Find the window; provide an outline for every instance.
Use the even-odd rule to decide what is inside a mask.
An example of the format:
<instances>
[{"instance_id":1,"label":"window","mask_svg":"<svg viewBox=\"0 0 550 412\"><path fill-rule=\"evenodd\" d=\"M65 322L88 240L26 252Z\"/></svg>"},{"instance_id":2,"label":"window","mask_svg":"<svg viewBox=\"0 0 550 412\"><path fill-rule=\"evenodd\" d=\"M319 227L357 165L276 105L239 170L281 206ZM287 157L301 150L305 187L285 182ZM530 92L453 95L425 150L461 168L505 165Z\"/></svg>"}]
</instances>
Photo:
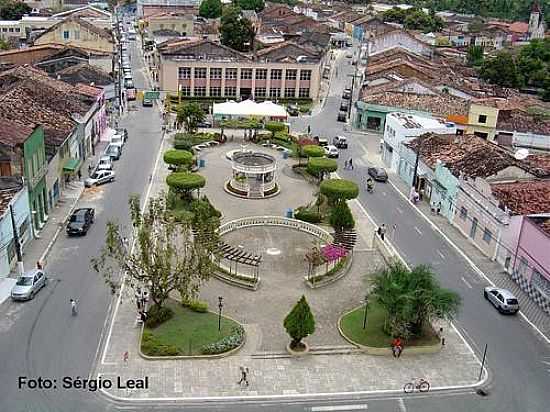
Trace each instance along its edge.
<instances>
[{"instance_id":1,"label":"window","mask_svg":"<svg viewBox=\"0 0 550 412\"><path fill-rule=\"evenodd\" d=\"M478 120L479 123L481 123L485 124L487 120L487 116L485 115L479 115Z\"/></svg>"},{"instance_id":2,"label":"window","mask_svg":"<svg viewBox=\"0 0 550 412\"><path fill-rule=\"evenodd\" d=\"M74 38L75 40L79 40L80 38L80 31L76 30L74 32Z\"/></svg>"},{"instance_id":3,"label":"window","mask_svg":"<svg viewBox=\"0 0 550 412\"><path fill-rule=\"evenodd\" d=\"M280 80L282 77L282 70L280 69L273 69L271 70L270 79L275 80Z\"/></svg>"},{"instance_id":4,"label":"window","mask_svg":"<svg viewBox=\"0 0 550 412\"><path fill-rule=\"evenodd\" d=\"M237 69L235 68L229 68L225 70L225 79L237 79Z\"/></svg>"},{"instance_id":5,"label":"window","mask_svg":"<svg viewBox=\"0 0 550 412\"><path fill-rule=\"evenodd\" d=\"M467 218L467 209L465 207L461 207L460 212L460 217L462 220L466 220Z\"/></svg>"},{"instance_id":6,"label":"window","mask_svg":"<svg viewBox=\"0 0 550 412\"><path fill-rule=\"evenodd\" d=\"M260 98L266 97L266 88L264 87L260 87L255 89L255 97L262 97Z\"/></svg>"},{"instance_id":7,"label":"window","mask_svg":"<svg viewBox=\"0 0 550 412\"><path fill-rule=\"evenodd\" d=\"M9 30L9 32L13 32L14 30L15 29L10 27Z\"/></svg>"},{"instance_id":8,"label":"window","mask_svg":"<svg viewBox=\"0 0 550 412\"><path fill-rule=\"evenodd\" d=\"M285 79L288 80L296 80L297 76L297 70L295 69L287 69L285 75Z\"/></svg>"},{"instance_id":9,"label":"window","mask_svg":"<svg viewBox=\"0 0 550 412\"><path fill-rule=\"evenodd\" d=\"M217 97L221 96L221 87L210 87L210 96L215 97Z\"/></svg>"},{"instance_id":10,"label":"window","mask_svg":"<svg viewBox=\"0 0 550 412\"><path fill-rule=\"evenodd\" d=\"M309 98L310 96L310 89L308 88L300 88L299 91L299 98Z\"/></svg>"},{"instance_id":11,"label":"window","mask_svg":"<svg viewBox=\"0 0 550 412\"><path fill-rule=\"evenodd\" d=\"M69 31L64 31L63 34L63 38L64 40L68 40L69 38Z\"/></svg>"},{"instance_id":12,"label":"window","mask_svg":"<svg viewBox=\"0 0 550 412\"><path fill-rule=\"evenodd\" d=\"M300 73L300 80L309 80L311 79L311 75L312 71L310 70L301 70Z\"/></svg>"},{"instance_id":13,"label":"window","mask_svg":"<svg viewBox=\"0 0 550 412\"><path fill-rule=\"evenodd\" d=\"M220 68L211 68L210 71L210 79L221 79L222 77L222 69Z\"/></svg>"},{"instance_id":14,"label":"window","mask_svg":"<svg viewBox=\"0 0 550 412\"><path fill-rule=\"evenodd\" d=\"M285 98L294 98L295 96L295 88L285 88L284 95Z\"/></svg>"},{"instance_id":15,"label":"window","mask_svg":"<svg viewBox=\"0 0 550 412\"><path fill-rule=\"evenodd\" d=\"M484 229L483 239L485 242L489 244L491 242L493 235L491 231L487 228Z\"/></svg>"},{"instance_id":16,"label":"window","mask_svg":"<svg viewBox=\"0 0 550 412\"><path fill-rule=\"evenodd\" d=\"M191 90L189 86L180 86L180 91L182 96L190 96L191 94Z\"/></svg>"},{"instance_id":17,"label":"window","mask_svg":"<svg viewBox=\"0 0 550 412\"><path fill-rule=\"evenodd\" d=\"M269 95L270 98L278 98L280 97L281 89L279 88L270 88Z\"/></svg>"},{"instance_id":18,"label":"window","mask_svg":"<svg viewBox=\"0 0 550 412\"><path fill-rule=\"evenodd\" d=\"M15 32L19 33L20 32L20 28L15 28Z\"/></svg>"},{"instance_id":19,"label":"window","mask_svg":"<svg viewBox=\"0 0 550 412\"><path fill-rule=\"evenodd\" d=\"M191 73L191 68L189 67L179 67L178 70L178 78L181 79L190 79Z\"/></svg>"},{"instance_id":20,"label":"window","mask_svg":"<svg viewBox=\"0 0 550 412\"><path fill-rule=\"evenodd\" d=\"M200 96L206 96L206 87L194 87L194 96L202 97Z\"/></svg>"},{"instance_id":21,"label":"window","mask_svg":"<svg viewBox=\"0 0 550 412\"><path fill-rule=\"evenodd\" d=\"M241 72L240 76L241 80L248 80L252 79L252 69L241 69Z\"/></svg>"},{"instance_id":22,"label":"window","mask_svg":"<svg viewBox=\"0 0 550 412\"><path fill-rule=\"evenodd\" d=\"M225 87L224 92L224 96L236 96L236 87Z\"/></svg>"},{"instance_id":23,"label":"window","mask_svg":"<svg viewBox=\"0 0 550 412\"><path fill-rule=\"evenodd\" d=\"M477 218L473 218L470 230L470 237L473 239L477 238L476 237L477 230L478 224L478 220Z\"/></svg>"},{"instance_id":24,"label":"window","mask_svg":"<svg viewBox=\"0 0 550 412\"><path fill-rule=\"evenodd\" d=\"M206 68L194 68L194 74L195 78L200 79L205 79L206 77Z\"/></svg>"},{"instance_id":25,"label":"window","mask_svg":"<svg viewBox=\"0 0 550 412\"><path fill-rule=\"evenodd\" d=\"M267 69L256 69L255 77L258 81L259 79L263 80L267 78Z\"/></svg>"}]
</instances>

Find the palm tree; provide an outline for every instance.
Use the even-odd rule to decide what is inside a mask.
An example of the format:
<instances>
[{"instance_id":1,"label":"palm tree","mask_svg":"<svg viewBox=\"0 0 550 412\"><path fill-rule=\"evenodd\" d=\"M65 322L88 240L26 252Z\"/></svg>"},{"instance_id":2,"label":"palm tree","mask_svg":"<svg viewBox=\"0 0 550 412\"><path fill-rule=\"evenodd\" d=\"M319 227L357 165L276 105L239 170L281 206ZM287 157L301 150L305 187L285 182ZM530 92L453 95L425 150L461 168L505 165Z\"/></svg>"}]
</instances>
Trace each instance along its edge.
<instances>
[{"instance_id":1,"label":"palm tree","mask_svg":"<svg viewBox=\"0 0 550 412\"><path fill-rule=\"evenodd\" d=\"M417 266L410 270L400 263L394 263L376 275L373 281L374 286L373 293L379 303L386 309L387 313L384 329L387 334L405 337L421 335L426 327L435 319L450 319L458 312L461 302L460 296L455 292L441 287L432 270L427 266L423 265Z\"/></svg>"}]
</instances>

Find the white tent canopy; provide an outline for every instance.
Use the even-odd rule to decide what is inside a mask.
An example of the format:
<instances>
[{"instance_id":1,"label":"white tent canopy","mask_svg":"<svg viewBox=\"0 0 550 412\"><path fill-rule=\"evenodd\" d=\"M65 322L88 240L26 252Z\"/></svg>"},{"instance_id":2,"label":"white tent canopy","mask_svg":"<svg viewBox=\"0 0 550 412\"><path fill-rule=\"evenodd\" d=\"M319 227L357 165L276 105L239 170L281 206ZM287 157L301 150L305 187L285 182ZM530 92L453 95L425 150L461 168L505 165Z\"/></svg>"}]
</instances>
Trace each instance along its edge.
<instances>
[{"instance_id":1,"label":"white tent canopy","mask_svg":"<svg viewBox=\"0 0 550 412\"><path fill-rule=\"evenodd\" d=\"M214 116L245 116L268 117L282 117L286 118L288 115L285 108L270 101L265 101L261 103L257 103L251 100L247 100L240 102L230 101L222 103L214 103L213 108L213 112Z\"/></svg>"}]
</instances>

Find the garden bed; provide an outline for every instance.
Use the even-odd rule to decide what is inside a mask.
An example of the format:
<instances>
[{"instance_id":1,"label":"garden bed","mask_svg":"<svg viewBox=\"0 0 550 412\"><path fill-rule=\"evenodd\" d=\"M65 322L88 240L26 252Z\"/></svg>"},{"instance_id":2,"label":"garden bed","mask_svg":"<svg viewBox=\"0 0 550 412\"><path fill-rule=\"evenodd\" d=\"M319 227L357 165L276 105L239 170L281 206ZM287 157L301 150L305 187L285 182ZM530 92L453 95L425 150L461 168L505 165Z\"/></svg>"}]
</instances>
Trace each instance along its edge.
<instances>
[{"instance_id":1,"label":"garden bed","mask_svg":"<svg viewBox=\"0 0 550 412\"><path fill-rule=\"evenodd\" d=\"M170 301L165 304L174 312L173 317L154 328L144 328L141 343L141 352L144 356L153 357L163 357L209 355L226 353L241 346L244 341L244 331L241 325L234 320L221 316L221 330L218 332L218 315L211 312L195 312L174 301Z\"/></svg>"}]
</instances>

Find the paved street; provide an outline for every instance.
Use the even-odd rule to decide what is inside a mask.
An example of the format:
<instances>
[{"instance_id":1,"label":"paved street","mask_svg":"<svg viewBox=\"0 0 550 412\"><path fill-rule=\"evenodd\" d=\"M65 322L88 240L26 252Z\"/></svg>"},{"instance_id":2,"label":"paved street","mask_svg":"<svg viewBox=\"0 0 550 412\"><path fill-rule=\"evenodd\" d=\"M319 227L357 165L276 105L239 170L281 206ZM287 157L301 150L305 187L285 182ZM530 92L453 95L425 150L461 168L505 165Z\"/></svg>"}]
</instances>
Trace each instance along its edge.
<instances>
[{"instance_id":1,"label":"paved street","mask_svg":"<svg viewBox=\"0 0 550 412\"><path fill-rule=\"evenodd\" d=\"M362 204L378 224L385 223L390 227L396 222L397 228L393 242L406 261L411 264L430 263L441 276L442 284L459 292L463 299L463 308L455 323L459 327L481 358L484 345L488 344L487 361L492 374L491 391L483 410L517 410L544 411L550 396L548 392L550 377L547 362L550 357L550 347L519 317L500 316L482 297L482 288L488 284L468 264L408 203L391 185L377 184L374 195L362 190L359 199ZM312 133L330 138L337 134L345 134L350 140L350 148L343 152L339 160L340 166L351 156L354 160L355 170L339 172L342 177L364 182L366 170L376 152L380 136L346 132L341 124L335 123L333 119L339 107L341 91L350 81L340 72L332 87L323 112L315 117L294 119L293 130L301 131L311 125ZM353 73L354 66L339 65L341 72ZM394 236L389 230L390 239Z\"/></svg>"},{"instance_id":2,"label":"paved street","mask_svg":"<svg viewBox=\"0 0 550 412\"><path fill-rule=\"evenodd\" d=\"M129 112L119 123L129 131L129 138L122 157L115 165L117 180L100 188L86 191L77 206L96 208L96 221L87 235L81 238L68 238L62 232L47 259L47 268L51 280L47 288L36 296L33 301L21 303L5 302L2 311L4 317L0 331L0 356L2 360L0 394L0 411L55 411L98 410L97 397L87 396L86 392L61 390L56 391L18 390L18 377L22 375L58 379L67 376L87 378L92 370L104 323L109 311L111 297L101 278L89 268L90 258L96 255L103 243L105 223L109 220L128 221L127 199L130 193L143 193L146 188L158 147L161 133L160 118L156 109L137 106L138 110ZM79 317L70 317L69 298L79 299ZM138 88L146 87L145 79L141 70L136 70L133 75ZM137 69L141 68L139 56L134 48L132 62Z\"/></svg>"}]
</instances>

